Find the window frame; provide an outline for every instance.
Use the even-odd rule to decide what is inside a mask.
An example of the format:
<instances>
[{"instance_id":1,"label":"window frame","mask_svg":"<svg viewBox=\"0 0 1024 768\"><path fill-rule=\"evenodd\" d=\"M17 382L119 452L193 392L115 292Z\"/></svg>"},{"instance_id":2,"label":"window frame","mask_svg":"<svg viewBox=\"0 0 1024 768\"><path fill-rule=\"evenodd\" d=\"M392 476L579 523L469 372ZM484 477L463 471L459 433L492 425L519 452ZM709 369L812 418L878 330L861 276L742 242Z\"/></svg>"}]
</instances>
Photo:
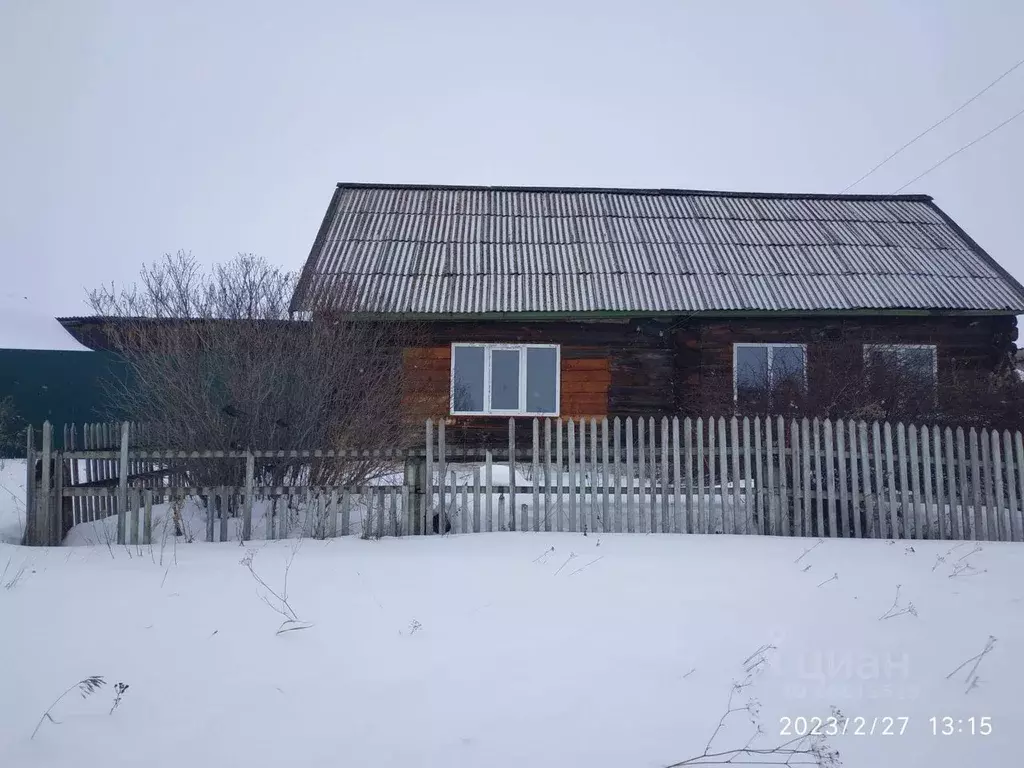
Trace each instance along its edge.
<instances>
[{"instance_id":1,"label":"window frame","mask_svg":"<svg viewBox=\"0 0 1024 768\"><path fill-rule=\"evenodd\" d=\"M938 395L938 346L934 344L879 343L864 343L862 353L865 376L865 382L870 350L874 349L895 350L898 360L900 350L909 349L929 349L932 353L932 391L933 403L937 403Z\"/></svg>"},{"instance_id":2,"label":"window frame","mask_svg":"<svg viewBox=\"0 0 1024 768\"><path fill-rule=\"evenodd\" d=\"M739 348L762 347L768 347L767 361L769 381L769 390L772 385L771 378L772 374L773 348L779 347L784 348L800 348L803 353L803 385L805 394L808 389L808 356L807 351L808 345L804 343L744 342L734 342L732 365L733 369L734 405L738 404L738 369L737 360Z\"/></svg>"},{"instance_id":3,"label":"window frame","mask_svg":"<svg viewBox=\"0 0 1024 768\"><path fill-rule=\"evenodd\" d=\"M452 342L451 346L449 414L455 416L503 416L540 417L556 417L560 416L561 400L561 355L560 344L540 343L519 344L474 342ZM479 411L455 411L455 351L457 347L476 348L484 348L484 408ZM555 349L555 410L551 412L536 412L526 410L527 396L527 366L529 349ZM518 409L495 409L491 407L491 396L492 372L491 355L494 350L517 351L519 356L519 401L522 407Z\"/></svg>"}]
</instances>

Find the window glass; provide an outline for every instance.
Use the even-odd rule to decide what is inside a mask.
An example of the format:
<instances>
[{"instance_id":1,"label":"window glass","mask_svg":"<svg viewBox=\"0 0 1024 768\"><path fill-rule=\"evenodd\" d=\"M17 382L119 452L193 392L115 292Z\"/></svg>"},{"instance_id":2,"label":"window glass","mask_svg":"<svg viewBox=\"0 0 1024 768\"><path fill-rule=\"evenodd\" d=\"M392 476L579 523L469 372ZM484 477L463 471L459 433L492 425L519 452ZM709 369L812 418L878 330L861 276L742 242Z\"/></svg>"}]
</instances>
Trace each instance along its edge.
<instances>
[{"instance_id":1,"label":"window glass","mask_svg":"<svg viewBox=\"0 0 1024 768\"><path fill-rule=\"evenodd\" d=\"M527 374L526 411L530 413L555 413L557 409L557 386L558 378L557 374L558 360L557 349L548 347L527 347Z\"/></svg>"},{"instance_id":2,"label":"window glass","mask_svg":"<svg viewBox=\"0 0 1024 768\"><path fill-rule=\"evenodd\" d=\"M776 387L784 383L794 385L803 388L805 380L805 349L801 346L774 346L771 351L771 386Z\"/></svg>"},{"instance_id":3,"label":"window glass","mask_svg":"<svg viewBox=\"0 0 1024 768\"><path fill-rule=\"evenodd\" d=\"M518 349L492 349L491 354L491 410L520 410L520 405L520 353Z\"/></svg>"},{"instance_id":4,"label":"window glass","mask_svg":"<svg viewBox=\"0 0 1024 768\"><path fill-rule=\"evenodd\" d=\"M485 407L484 402L485 347L456 346L453 350L454 360L454 369L452 385L454 410L458 412L483 412Z\"/></svg>"},{"instance_id":5,"label":"window glass","mask_svg":"<svg viewBox=\"0 0 1024 768\"><path fill-rule=\"evenodd\" d=\"M736 381L737 391L744 392L764 390L768 388L768 346L737 346L735 350Z\"/></svg>"},{"instance_id":6,"label":"window glass","mask_svg":"<svg viewBox=\"0 0 1024 768\"><path fill-rule=\"evenodd\" d=\"M931 347L907 347L902 350L902 367L907 377L915 380L926 386L935 386L935 349Z\"/></svg>"}]
</instances>

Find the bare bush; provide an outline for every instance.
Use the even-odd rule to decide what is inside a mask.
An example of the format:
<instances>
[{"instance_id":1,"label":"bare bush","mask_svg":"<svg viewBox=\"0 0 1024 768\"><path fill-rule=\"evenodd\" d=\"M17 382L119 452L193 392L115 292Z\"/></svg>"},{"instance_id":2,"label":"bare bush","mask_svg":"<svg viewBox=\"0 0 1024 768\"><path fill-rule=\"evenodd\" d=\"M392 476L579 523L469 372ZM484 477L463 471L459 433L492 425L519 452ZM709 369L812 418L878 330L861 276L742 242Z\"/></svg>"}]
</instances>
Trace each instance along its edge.
<instances>
[{"instance_id":1,"label":"bare bush","mask_svg":"<svg viewBox=\"0 0 1024 768\"><path fill-rule=\"evenodd\" d=\"M23 455L25 447L22 439L23 435L20 429L21 423L14 406L13 400L10 396L0 398L0 466L2 466L4 456L10 456Z\"/></svg>"},{"instance_id":2,"label":"bare bush","mask_svg":"<svg viewBox=\"0 0 1024 768\"><path fill-rule=\"evenodd\" d=\"M290 604L288 596L288 576L298 549L293 549L292 553L284 568L283 583L280 591L274 589L258 574L253 565L253 561L256 554L255 550L248 550L239 563L248 570L258 585L259 590L258 594L265 604L284 618L275 634L279 635L289 632L311 628L313 625L300 619Z\"/></svg>"},{"instance_id":3,"label":"bare bush","mask_svg":"<svg viewBox=\"0 0 1024 768\"><path fill-rule=\"evenodd\" d=\"M146 441L164 450L234 450L359 449L366 457L315 461L288 459L261 460L257 468L260 479L274 486L298 482L359 484L385 470L387 463L372 452L406 446L413 434L400 409L403 386L402 350L413 332L407 323L360 320L342 310L307 321L290 319L289 306L297 275L277 269L258 257L243 254L206 272L190 254L180 252L143 268L138 283L128 288L104 287L89 294L93 311L107 318L106 331L113 346L128 363L128 377L110 387L109 399L112 409L146 425ZM197 485L241 485L244 469L238 460L194 462L179 468Z\"/></svg>"}]
</instances>

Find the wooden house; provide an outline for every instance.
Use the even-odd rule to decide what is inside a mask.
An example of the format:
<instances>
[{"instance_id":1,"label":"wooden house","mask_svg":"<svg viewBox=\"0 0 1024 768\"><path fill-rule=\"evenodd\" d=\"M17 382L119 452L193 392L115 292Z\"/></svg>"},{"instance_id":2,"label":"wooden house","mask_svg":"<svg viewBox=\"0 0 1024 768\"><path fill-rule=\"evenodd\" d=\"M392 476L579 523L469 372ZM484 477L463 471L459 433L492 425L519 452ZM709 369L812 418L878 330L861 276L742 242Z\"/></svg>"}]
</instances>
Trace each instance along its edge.
<instances>
[{"instance_id":1,"label":"wooden house","mask_svg":"<svg viewBox=\"0 0 1024 768\"><path fill-rule=\"evenodd\" d=\"M412 419L439 418L456 427L497 427L513 416L591 417L689 413L736 402L789 379L811 394L840 368L845 378L867 374L871 361L883 368L913 362L923 387L931 389L946 370L993 371L1010 365L1016 349L1016 315L1024 312L1024 288L927 196L764 194L682 190L338 184L301 275L291 309L306 316L339 309L363 317L421 324L426 338L404 350L407 384L403 407Z\"/></svg>"}]
</instances>

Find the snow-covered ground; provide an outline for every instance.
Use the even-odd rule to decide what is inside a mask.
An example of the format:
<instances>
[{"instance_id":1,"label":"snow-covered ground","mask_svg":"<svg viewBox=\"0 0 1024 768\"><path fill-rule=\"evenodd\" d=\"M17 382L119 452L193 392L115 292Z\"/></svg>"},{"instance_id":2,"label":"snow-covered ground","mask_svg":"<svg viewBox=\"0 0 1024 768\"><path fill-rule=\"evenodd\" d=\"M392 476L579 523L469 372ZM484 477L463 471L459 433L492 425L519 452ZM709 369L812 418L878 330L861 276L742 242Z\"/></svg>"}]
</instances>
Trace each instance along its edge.
<instances>
[{"instance_id":1,"label":"snow-covered ground","mask_svg":"<svg viewBox=\"0 0 1024 768\"><path fill-rule=\"evenodd\" d=\"M1024 720L1024 549L1020 544L791 539L773 537L495 533L458 536L258 542L251 548L159 538L153 548L92 546L32 549L0 544L0 660L0 766L340 766L660 766L744 747L771 750L822 719L828 743L846 767L1019 765L1015 728ZM288 561L287 598L296 618L313 626L280 634L279 604L240 561L250 551L256 575L281 592ZM90 675L103 675L106 686L84 698L77 689L58 703L31 739L39 720L61 692ZM114 684L130 685L114 712ZM760 754L746 760L783 760Z\"/></svg>"}]
</instances>

